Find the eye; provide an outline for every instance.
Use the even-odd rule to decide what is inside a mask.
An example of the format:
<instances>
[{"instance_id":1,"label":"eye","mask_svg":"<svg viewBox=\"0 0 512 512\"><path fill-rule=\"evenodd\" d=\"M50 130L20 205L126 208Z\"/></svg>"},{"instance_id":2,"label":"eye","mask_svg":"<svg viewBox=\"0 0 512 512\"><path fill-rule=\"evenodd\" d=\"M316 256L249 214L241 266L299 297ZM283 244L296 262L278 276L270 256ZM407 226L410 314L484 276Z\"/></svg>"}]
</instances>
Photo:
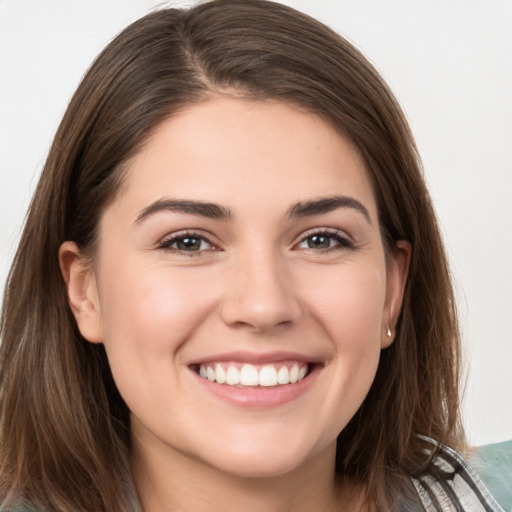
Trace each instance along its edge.
<instances>
[{"instance_id":1,"label":"eye","mask_svg":"<svg viewBox=\"0 0 512 512\"><path fill-rule=\"evenodd\" d=\"M200 253L204 251L213 250L217 249L207 238L202 235L195 233L178 233L180 234L173 235L165 239L159 243L158 248L172 251L180 253L188 253L191 255L194 253Z\"/></svg>"},{"instance_id":2,"label":"eye","mask_svg":"<svg viewBox=\"0 0 512 512\"><path fill-rule=\"evenodd\" d=\"M334 249L354 249L354 243L346 236L336 230L323 230L321 231L311 232L306 234L296 246L299 249L309 249L323 251Z\"/></svg>"}]
</instances>

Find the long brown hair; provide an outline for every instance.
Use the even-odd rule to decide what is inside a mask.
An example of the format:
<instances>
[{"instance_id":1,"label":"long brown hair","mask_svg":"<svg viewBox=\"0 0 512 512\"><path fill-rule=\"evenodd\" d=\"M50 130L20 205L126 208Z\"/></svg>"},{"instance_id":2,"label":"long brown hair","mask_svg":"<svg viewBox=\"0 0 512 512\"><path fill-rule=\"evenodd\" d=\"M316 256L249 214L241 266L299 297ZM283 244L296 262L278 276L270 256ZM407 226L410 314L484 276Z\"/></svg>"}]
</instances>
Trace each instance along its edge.
<instances>
[{"instance_id":1,"label":"long brown hair","mask_svg":"<svg viewBox=\"0 0 512 512\"><path fill-rule=\"evenodd\" d=\"M407 484L407 477L421 473L430 463L421 435L431 437L457 448L463 443L459 422L459 336L449 270L431 202L423 180L416 148L403 113L382 78L355 48L324 25L288 7L260 0L215 0L184 11L173 9L158 10L133 23L108 45L89 69L72 99L57 132L29 210L24 231L7 281L1 322L0 379L0 508L22 502L45 509L70 512L130 510L130 414L112 379L104 348L82 339L68 305L66 289L58 266L58 247L66 240L75 240L82 252L93 257L97 226L104 208L115 196L123 180L123 164L139 150L155 127L184 106L207 100L213 90L259 100L273 99L291 103L318 115L355 143L364 159L376 195L383 238L389 251L399 239L412 244L412 256L404 303L394 343L382 353L375 382L358 412L338 437L337 472L364 483L378 510L388 510Z\"/></svg>"}]
</instances>

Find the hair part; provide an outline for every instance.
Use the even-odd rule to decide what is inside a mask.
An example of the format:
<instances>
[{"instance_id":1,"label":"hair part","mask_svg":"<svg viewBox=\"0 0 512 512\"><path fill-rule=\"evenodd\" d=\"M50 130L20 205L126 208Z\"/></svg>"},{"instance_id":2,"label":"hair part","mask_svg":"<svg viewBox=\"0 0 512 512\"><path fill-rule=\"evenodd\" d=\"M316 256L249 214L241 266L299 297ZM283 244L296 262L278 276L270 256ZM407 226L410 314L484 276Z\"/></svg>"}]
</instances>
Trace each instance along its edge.
<instances>
[{"instance_id":1,"label":"hair part","mask_svg":"<svg viewBox=\"0 0 512 512\"><path fill-rule=\"evenodd\" d=\"M101 213L122 189L127 161L139 152L157 125L184 108L202 102L219 93L260 101L275 100L291 104L321 117L355 144L364 159L375 193L384 243L391 252L398 240L409 240L413 249L403 306L394 343L382 353L376 379L362 406L338 438L337 471L344 477L365 483L369 500L386 511L401 494L411 490L407 477L420 474L430 463L421 434L458 448L463 440L459 417L460 348L455 305L448 266L431 201L424 183L416 147L402 111L378 73L353 46L318 21L282 5L259 0L215 0L184 11L169 9L155 11L132 24L111 42L90 67L72 99L57 132L29 210L23 234L7 281L1 322L0 375L0 508L21 501L47 509L70 512L130 510L130 414L114 383L103 346L86 342L79 332L67 302L67 294L58 263L58 249L65 240L75 240L85 257L93 257Z\"/></svg>"}]
</instances>

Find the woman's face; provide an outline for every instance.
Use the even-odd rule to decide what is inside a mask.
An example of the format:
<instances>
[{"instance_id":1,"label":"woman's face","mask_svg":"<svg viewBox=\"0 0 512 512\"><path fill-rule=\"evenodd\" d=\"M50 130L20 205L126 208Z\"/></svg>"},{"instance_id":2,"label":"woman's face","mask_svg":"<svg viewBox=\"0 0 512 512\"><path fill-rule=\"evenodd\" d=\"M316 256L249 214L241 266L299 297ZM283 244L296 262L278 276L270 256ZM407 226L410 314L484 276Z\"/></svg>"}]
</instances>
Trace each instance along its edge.
<instances>
[{"instance_id":1,"label":"woman's face","mask_svg":"<svg viewBox=\"0 0 512 512\"><path fill-rule=\"evenodd\" d=\"M130 410L136 449L174 458L179 457L226 472L249 476L278 475L303 467L316 458L333 461L336 437L360 406L374 379L381 349L393 341L386 331L398 317L409 252L405 243L386 259L381 238L375 198L361 158L353 146L317 117L280 103L219 98L187 108L158 126L142 151L129 162L125 183L116 199L105 209L99 228L99 248L92 267L82 267L71 243L64 244L60 255L68 280L70 300L83 335L92 342L103 342L119 390Z\"/></svg>"}]
</instances>

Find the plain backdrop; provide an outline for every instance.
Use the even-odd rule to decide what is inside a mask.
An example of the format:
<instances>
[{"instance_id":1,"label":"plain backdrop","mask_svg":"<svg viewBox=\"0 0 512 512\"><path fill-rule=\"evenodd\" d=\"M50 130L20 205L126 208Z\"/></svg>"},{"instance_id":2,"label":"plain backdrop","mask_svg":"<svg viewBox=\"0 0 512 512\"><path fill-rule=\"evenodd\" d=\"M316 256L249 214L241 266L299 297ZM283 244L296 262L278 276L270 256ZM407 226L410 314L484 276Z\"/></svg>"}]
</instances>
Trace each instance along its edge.
<instances>
[{"instance_id":1,"label":"plain backdrop","mask_svg":"<svg viewBox=\"0 0 512 512\"><path fill-rule=\"evenodd\" d=\"M512 33L512 0L487 0L292 0L284 2L324 21L359 47L389 82L407 114L424 161L425 173L440 219L452 266L459 300L468 372L464 409L469 439L476 444L490 443L512 438ZM4 283L23 222L23 218L54 133L74 88L95 56L121 28L162 3L148 0L0 0L0 289ZM169 2L166 6L186 6L195 2Z\"/></svg>"}]
</instances>

